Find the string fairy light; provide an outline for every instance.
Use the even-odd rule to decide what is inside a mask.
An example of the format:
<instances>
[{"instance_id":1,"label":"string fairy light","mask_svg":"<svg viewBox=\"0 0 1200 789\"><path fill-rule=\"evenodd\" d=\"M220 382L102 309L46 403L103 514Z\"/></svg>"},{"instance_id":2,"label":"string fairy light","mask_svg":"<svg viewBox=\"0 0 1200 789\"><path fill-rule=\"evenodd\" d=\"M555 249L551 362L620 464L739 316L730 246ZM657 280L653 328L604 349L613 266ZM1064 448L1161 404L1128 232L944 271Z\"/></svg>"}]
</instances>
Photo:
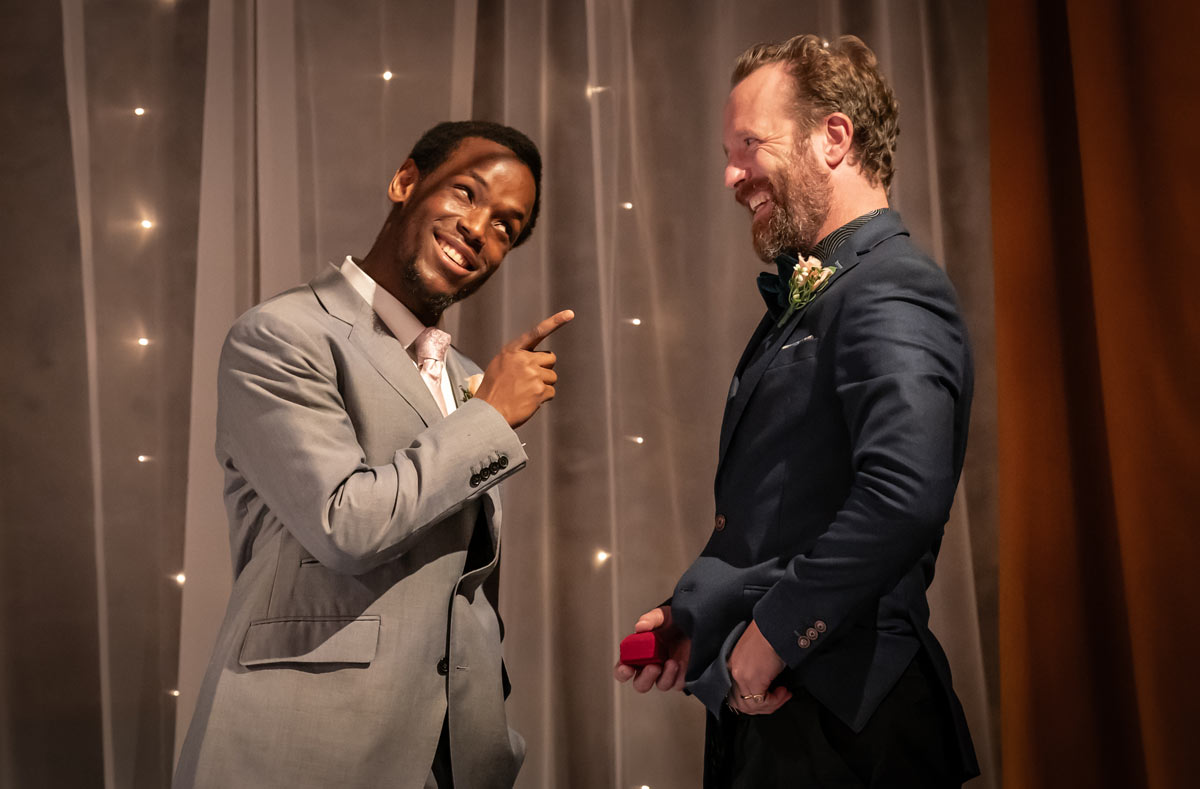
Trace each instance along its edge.
<instances>
[{"instance_id":1,"label":"string fairy light","mask_svg":"<svg viewBox=\"0 0 1200 789\"><path fill-rule=\"evenodd\" d=\"M393 73L389 70L385 70L382 74L382 78L386 81L390 81L393 77Z\"/></svg>"},{"instance_id":2,"label":"string fairy light","mask_svg":"<svg viewBox=\"0 0 1200 789\"><path fill-rule=\"evenodd\" d=\"M139 106L134 109L134 115L140 117L146 115L146 110L142 107Z\"/></svg>"}]
</instances>

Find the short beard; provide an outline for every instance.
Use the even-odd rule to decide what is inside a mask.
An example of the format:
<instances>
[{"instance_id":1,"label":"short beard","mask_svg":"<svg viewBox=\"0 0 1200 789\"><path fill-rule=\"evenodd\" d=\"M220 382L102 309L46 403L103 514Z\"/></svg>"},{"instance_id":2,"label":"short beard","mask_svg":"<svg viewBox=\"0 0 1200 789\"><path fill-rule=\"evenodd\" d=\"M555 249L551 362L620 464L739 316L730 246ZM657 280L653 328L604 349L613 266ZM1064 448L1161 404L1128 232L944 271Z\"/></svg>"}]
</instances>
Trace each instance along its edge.
<instances>
[{"instance_id":1,"label":"short beard","mask_svg":"<svg viewBox=\"0 0 1200 789\"><path fill-rule=\"evenodd\" d=\"M417 296L420 302L429 313L437 319L453 304L466 298L472 294L483 284L483 280L478 280L471 283L457 292L448 295L431 293L426 287L417 269L415 256L405 260L402 266L402 278L409 286L410 291Z\"/></svg>"},{"instance_id":2,"label":"short beard","mask_svg":"<svg viewBox=\"0 0 1200 789\"><path fill-rule=\"evenodd\" d=\"M821 172L811 158L808 140L792 151L784 168L768 177L773 205L766 227L759 231L752 226L752 235L755 251L764 262L772 262L783 252L797 252L804 256L810 253L818 240L817 235L829 215L832 192L829 174Z\"/></svg>"}]
</instances>

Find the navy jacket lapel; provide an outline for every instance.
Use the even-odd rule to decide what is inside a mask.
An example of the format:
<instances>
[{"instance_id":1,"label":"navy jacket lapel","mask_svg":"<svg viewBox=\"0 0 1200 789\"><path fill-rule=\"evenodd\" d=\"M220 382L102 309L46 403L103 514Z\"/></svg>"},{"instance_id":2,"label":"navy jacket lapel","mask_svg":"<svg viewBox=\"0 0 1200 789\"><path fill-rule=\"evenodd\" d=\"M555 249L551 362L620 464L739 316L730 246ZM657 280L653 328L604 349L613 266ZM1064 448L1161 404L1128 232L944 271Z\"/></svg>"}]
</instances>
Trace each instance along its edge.
<instances>
[{"instance_id":1,"label":"navy jacket lapel","mask_svg":"<svg viewBox=\"0 0 1200 789\"><path fill-rule=\"evenodd\" d=\"M418 414L427 426L444 418L440 410L404 347L388 330L373 310L337 269L332 268L317 276L310 284L319 301L330 314L352 326L348 337L364 354L368 360L388 383Z\"/></svg>"},{"instance_id":2,"label":"navy jacket lapel","mask_svg":"<svg viewBox=\"0 0 1200 789\"><path fill-rule=\"evenodd\" d=\"M750 359L763 340L764 334L775 328L775 322L769 314L764 317L742 356L726 406L722 425L717 472L718 476L737 425L754 390L782 346L795 333L807 311L839 284L839 280L879 243L898 234L907 234L896 212L889 210L864 225L839 249L833 260L825 265L834 265L837 269L826 287L807 305L790 316L786 324L777 330L764 352L750 364Z\"/></svg>"}]
</instances>

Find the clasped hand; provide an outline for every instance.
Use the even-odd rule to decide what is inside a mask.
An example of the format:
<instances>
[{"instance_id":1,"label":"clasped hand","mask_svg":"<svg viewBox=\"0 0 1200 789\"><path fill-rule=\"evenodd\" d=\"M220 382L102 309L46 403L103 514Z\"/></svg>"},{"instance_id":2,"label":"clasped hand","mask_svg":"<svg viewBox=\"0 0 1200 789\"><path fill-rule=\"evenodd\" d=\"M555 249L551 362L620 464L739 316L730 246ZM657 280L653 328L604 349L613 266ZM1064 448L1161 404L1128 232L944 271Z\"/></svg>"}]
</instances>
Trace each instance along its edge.
<instances>
[{"instance_id":1,"label":"clasped hand","mask_svg":"<svg viewBox=\"0 0 1200 789\"><path fill-rule=\"evenodd\" d=\"M789 700L793 694L785 687L771 688L771 684L786 665L759 630L756 624L752 622L733 649L728 666L733 683L727 700L730 707L741 714L770 714ZM690 639L672 623L670 605L665 605L647 612L639 618L634 628L635 632L658 631L668 650L668 659L661 665L651 664L639 668L618 662L614 668L614 676L618 682L632 681L633 688L640 693L645 693L656 687L663 691L679 690L683 688L691 647Z\"/></svg>"},{"instance_id":2,"label":"clasped hand","mask_svg":"<svg viewBox=\"0 0 1200 789\"><path fill-rule=\"evenodd\" d=\"M575 317L572 310L564 310L538 323L535 327L504 346L488 365L475 396L487 402L501 414L514 430L528 420L544 402L554 399L557 375L553 369L557 358L551 351L536 351L537 345L552 333Z\"/></svg>"},{"instance_id":3,"label":"clasped hand","mask_svg":"<svg viewBox=\"0 0 1200 789\"><path fill-rule=\"evenodd\" d=\"M784 686L771 687L771 683L776 679L786 665L763 635L755 622L751 622L735 645L728 662L728 667L732 683L727 702L734 711L745 714L769 714L774 712L792 697L791 691Z\"/></svg>"}]
</instances>

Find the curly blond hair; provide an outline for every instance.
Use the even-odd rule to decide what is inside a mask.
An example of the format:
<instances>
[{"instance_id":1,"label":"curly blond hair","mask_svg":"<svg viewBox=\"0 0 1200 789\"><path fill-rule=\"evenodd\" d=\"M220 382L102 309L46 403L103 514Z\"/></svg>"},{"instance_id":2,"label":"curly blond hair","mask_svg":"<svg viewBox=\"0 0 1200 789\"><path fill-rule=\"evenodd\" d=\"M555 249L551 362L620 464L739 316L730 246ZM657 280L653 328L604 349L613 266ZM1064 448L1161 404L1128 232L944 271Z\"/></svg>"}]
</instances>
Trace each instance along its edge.
<instances>
[{"instance_id":1,"label":"curly blond hair","mask_svg":"<svg viewBox=\"0 0 1200 789\"><path fill-rule=\"evenodd\" d=\"M749 48L737 58L731 81L734 87L758 68L773 63L785 64L794 81L797 117L804 132L810 132L832 112L841 112L848 116L853 124L852 154L870 183L889 189L894 175L894 156L899 129L898 106L891 88L880 72L875 54L857 36L845 35L830 43L813 34L797 35L781 43L760 43Z\"/></svg>"}]
</instances>

